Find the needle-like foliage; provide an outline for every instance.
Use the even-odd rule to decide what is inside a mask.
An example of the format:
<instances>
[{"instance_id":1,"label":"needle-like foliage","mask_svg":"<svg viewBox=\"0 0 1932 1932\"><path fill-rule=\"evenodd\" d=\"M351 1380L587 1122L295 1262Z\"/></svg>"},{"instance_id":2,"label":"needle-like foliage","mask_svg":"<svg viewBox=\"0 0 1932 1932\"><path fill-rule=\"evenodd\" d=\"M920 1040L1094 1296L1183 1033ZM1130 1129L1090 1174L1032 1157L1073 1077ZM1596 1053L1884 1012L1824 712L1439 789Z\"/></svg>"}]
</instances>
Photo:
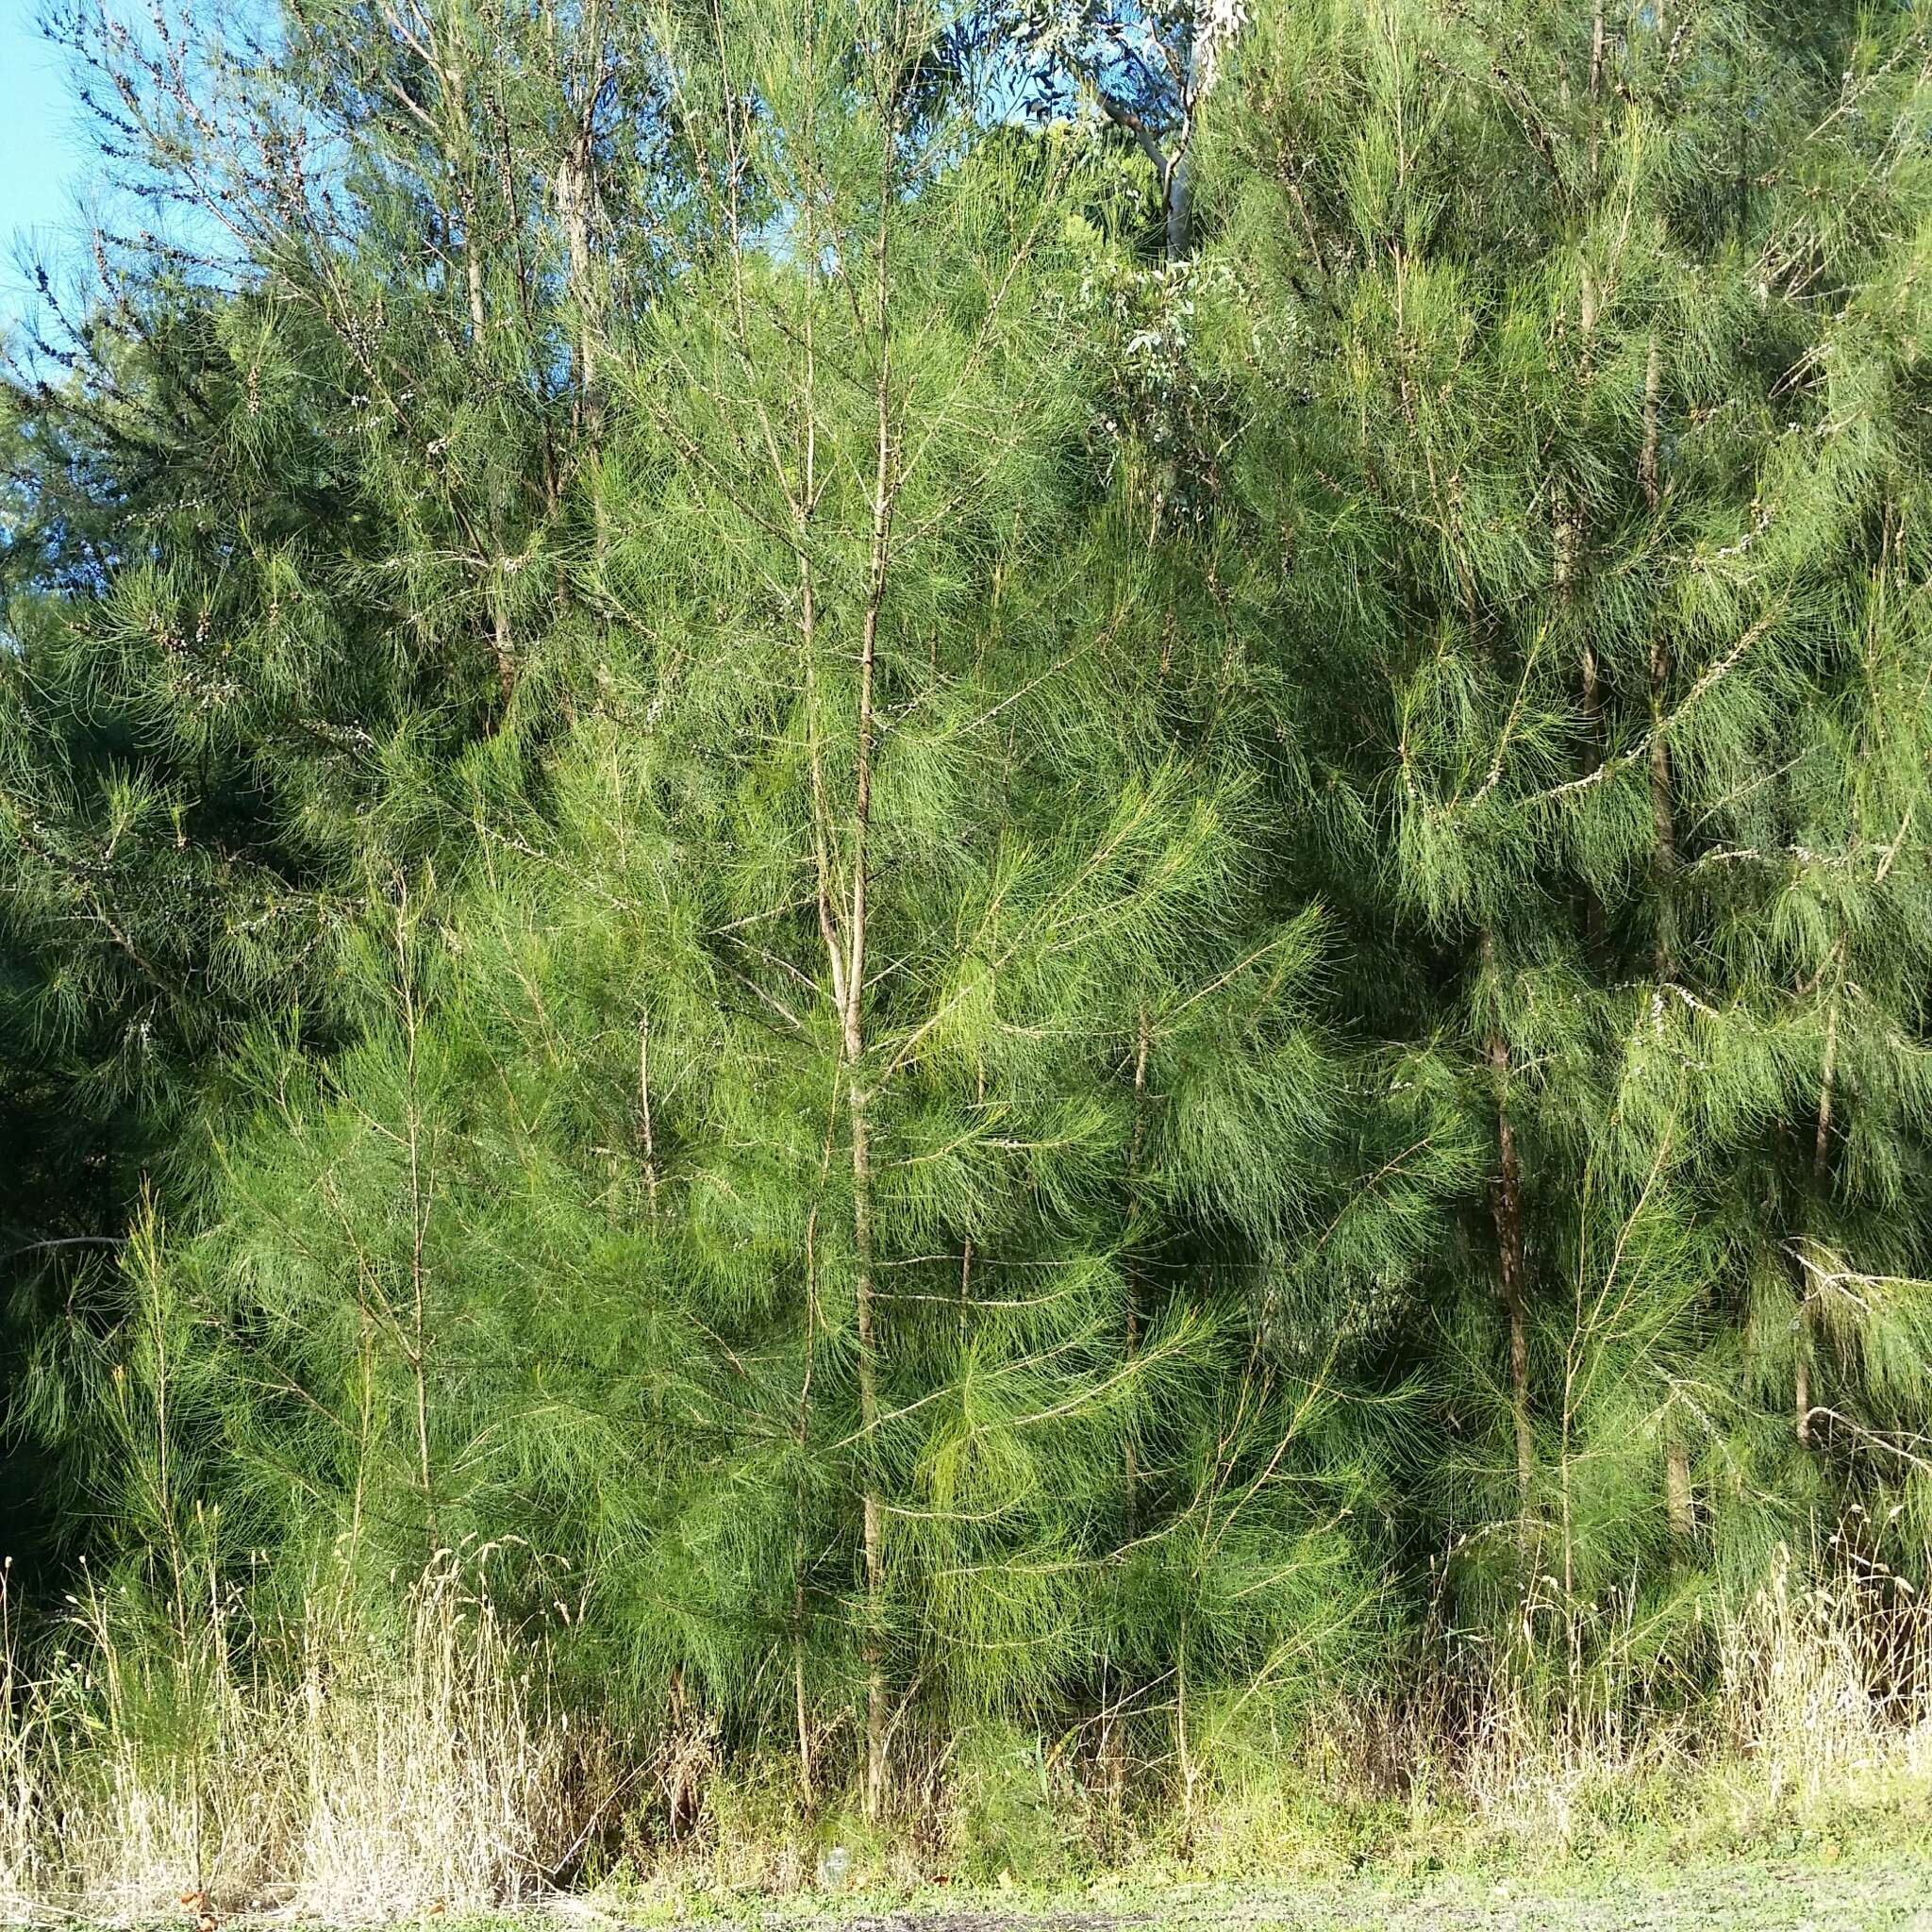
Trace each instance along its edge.
<instances>
[{"instance_id":1,"label":"needle-like foliage","mask_svg":"<svg viewBox=\"0 0 1932 1932\"><path fill-rule=\"evenodd\" d=\"M500 0L289 1L277 21L64 15L132 187L192 206L193 245L103 238L104 292L16 380L4 762L8 1127L48 1174L64 1095L97 1164L23 1224L30 1419L151 1591L208 1564L273 1601L334 1570L375 1628L439 1553L490 1547L496 1588L590 1707L791 1760L807 1798L841 1788L875 1817L968 1740L1037 1734L1118 1797L1136 1766L1192 1821L1202 1776L1327 1696L1468 1663L1598 1707L1657 1684L1692 1702L1721 1680L1714 1619L1812 1551L1892 1615L1924 1567L1931 891L1926 855L1924 35L1909 16L1753 7L1279 0L1270 7L1028 9L1021 25L905 0L525 7ZM1161 238L1148 235L1120 142L1159 109ZM1173 89L1119 98L1122 62Z\"/></svg>"}]
</instances>

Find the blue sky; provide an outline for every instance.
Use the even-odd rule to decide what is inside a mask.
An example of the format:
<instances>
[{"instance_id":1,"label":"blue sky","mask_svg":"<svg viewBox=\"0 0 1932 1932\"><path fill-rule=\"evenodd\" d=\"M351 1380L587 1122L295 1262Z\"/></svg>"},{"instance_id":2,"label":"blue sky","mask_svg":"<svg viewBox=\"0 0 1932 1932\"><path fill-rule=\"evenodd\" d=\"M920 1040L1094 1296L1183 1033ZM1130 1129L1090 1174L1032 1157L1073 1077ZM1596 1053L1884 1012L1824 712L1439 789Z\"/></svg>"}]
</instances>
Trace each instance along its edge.
<instances>
[{"instance_id":1,"label":"blue sky","mask_svg":"<svg viewBox=\"0 0 1932 1932\"><path fill-rule=\"evenodd\" d=\"M73 186L84 175L86 148L76 127L76 113L58 59L34 29L35 0L0 0L0 318L18 312L22 287L15 258L23 233L52 239L75 225Z\"/></svg>"}]
</instances>

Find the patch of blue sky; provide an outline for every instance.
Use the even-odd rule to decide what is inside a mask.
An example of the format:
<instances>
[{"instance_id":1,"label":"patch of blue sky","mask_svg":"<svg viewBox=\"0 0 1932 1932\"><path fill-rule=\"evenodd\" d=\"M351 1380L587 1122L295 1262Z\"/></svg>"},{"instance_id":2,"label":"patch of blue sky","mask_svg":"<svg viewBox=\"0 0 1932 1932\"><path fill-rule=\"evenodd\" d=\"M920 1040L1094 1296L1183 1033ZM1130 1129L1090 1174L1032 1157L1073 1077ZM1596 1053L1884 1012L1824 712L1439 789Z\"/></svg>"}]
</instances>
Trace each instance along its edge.
<instances>
[{"instance_id":1,"label":"patch of blue sky","mask_svg":"<svg viewBox=\"0 0 1932 1932\"><path fill-rule=\"evenodd\" d=\"M21 317L32 287L31 259L38 255L58 258L78 245L87 226L80 211L97 156L91 148L58 54L42 38L35 24L35 0L0 0L0 326Z\"/></svg>"}]
</instances>

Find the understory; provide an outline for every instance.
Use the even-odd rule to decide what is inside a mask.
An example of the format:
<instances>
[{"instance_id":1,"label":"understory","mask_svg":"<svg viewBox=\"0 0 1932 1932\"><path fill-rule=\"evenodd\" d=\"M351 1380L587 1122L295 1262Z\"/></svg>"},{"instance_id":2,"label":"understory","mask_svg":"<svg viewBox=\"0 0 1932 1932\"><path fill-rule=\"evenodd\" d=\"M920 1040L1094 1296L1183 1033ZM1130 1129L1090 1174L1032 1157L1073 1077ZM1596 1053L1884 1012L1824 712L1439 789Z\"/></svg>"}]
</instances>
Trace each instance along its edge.
<instances>
[{"instance_id":1,"label":"understory","mask_svg":"<svg viewBox=\"0 0 1932 1932\"><path fill-rule=\"evenodd\" d=\"M30 1664L10 1634L0 1721L0 1920L153 1921L181 1910L273 1911L343 1924L527 1907L566 1890L608 1897L618 1909L692 1907L739 1893L893 1893L934 1884L993 1889L1325 1875L1366 1868L1391 1874L1482 1865L1509 1870L1608 1855L1707 1859L1809 1843L1836 1859L1842 1845L1915 1831L1932 1809L1932 1622L1916 1608L1876 1614L1854 1586L1799 1588L1786 1573L1710 1625L1714 1693L1688 1707L1667 1691L1671 1664L1606 1651L1583 1679L1525 1672L1526 1658L1434 1660L1416 1695L1330 1701L1291 1725L1245 1724L1238 1699L1195 1713L1184 1781L1174 1750L1130 1765L1106 1758L1091 1728L1051 1737L988 1723L896 1764L891 1807L878 1823L861 1815L855 1737L825 1735L820 1747L849 1779L803 1795L789 1758L722 1755L715 1727L674 1712L622 1735L562 1693L538 1643L506 1631L487 1599L488 1559L441 1559L405 1594L409 1613L378 1645L325 1589L289 1624L254 1628L217 1579L158 1629L133 1629L108 1591L90 1587Z\"/></svg>"}]
</instances>

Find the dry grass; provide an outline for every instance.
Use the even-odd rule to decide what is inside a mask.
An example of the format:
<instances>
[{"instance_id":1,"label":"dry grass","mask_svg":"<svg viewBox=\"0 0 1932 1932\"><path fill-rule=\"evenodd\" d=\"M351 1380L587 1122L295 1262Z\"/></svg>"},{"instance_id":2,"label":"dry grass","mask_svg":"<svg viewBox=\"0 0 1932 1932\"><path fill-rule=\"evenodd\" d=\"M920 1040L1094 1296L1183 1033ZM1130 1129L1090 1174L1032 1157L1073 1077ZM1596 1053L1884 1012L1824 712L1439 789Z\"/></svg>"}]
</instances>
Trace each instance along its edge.
<instances>
[{"instance_id":1,"label":"dry grass","mask_svg":"<svg viewBox=\"0 0 1932 1932\"><path fill-rule=\"evenodd\" d=\"M1764 1586L1743 1604L1699 1619L1695 1674L1671 1654L1650 1655L1636 1630L1572 1632L1554 1612L1556 1652L1591 1660L1536 1679L1504 1668L1474 1702L1474 1723L1453 1751L1419 1749L1438 1761L1439 1788L1492 1830L1525 1842L1568 1845L1627 1823L1642 1793L1684 1822L1692 1811L1714 1830L1746 1837L1782 1820L1932 1792L1932 1623L1925 1607L1881 1576L1839 1565L1827 1583L1803 1584L1782 1558Z\"/></svg>"},{"instance_id":2,"label":"dry grass","mask_svg":"<svg viewBox=\"0 0 1932 1932\"><path fill-rule=\"evenodd\" d=\"M197 1617L179 1610L164 1632L136 1630L111 1591L91 1587L75 1601L48 1667L26 1679L8 1642L0 1736L7 1795L0 1809L0 1920L72 1915L114 1922L175 1915L203 1893L216 1911L276 1904L338 1924L510 1905L542 1892L608 1795L609 1752L600 1735L557 1710L542 1674L510 1641L475 1583L476 1566L445 1555L409 1590L404 1626L379 1644L359 1632L340 1591L319 1591L290 1624L256 1628L239 1596L211 1590Z\"/></svg>"},{"instance_id":3,"label":"dry grass","mask_svg":"<svg viewBox=\"0 0 1932 1932\"><path fill-rule=\"evenodd\" d=\"M1253 1872L1353 1854L1461 1857L1482 1847L1549 1853L1656 1827L1732 1844L1775 1825L1867 1806L1897 1813L1932 1803L1932 1620L1907 1592L1847 1566L1834 1585L1807 1587L1784 1565L1750 1602L1700 1626L1702 1696L1687 1698L1688 1668L1650 1652L1626 1615L1567 1619L1555 1602L1526 1606L1521 1649L1399 1705L1357 1701L1301 1732L1209 1764L1192 1820L1154 1800L1126 1820L1071 1754L1051 1763L1023 1740L967 1776L972 1754L945 1753L909 1830L868 1835L828 1801L811 1820L800 1813L790 1763L720 1765L713 1734L689 1712L669 1712L659 1740L632 1754L562 1709L540 1657L504 1628L480 1585L482 1561L443 1556L407 1594L408 1616L376 1641L325 1578L295 1618L262 1628L240 1593L210 1585L157 1626L106 1588L83 1590L37 1670L26 1672L0 1586L0 1920L152 1921L207 1897L218 1915L265 1907L341 1924L514 1907L540 1898L624 1812L630 1882L653 1890L810 1886L827 1843L850 1841L854 1877L907 1883L942 1872L1069 1876L1108 1865ZM1026 1789L995 1790L1005 1760Z\"/></svg>"}]
</instances>

